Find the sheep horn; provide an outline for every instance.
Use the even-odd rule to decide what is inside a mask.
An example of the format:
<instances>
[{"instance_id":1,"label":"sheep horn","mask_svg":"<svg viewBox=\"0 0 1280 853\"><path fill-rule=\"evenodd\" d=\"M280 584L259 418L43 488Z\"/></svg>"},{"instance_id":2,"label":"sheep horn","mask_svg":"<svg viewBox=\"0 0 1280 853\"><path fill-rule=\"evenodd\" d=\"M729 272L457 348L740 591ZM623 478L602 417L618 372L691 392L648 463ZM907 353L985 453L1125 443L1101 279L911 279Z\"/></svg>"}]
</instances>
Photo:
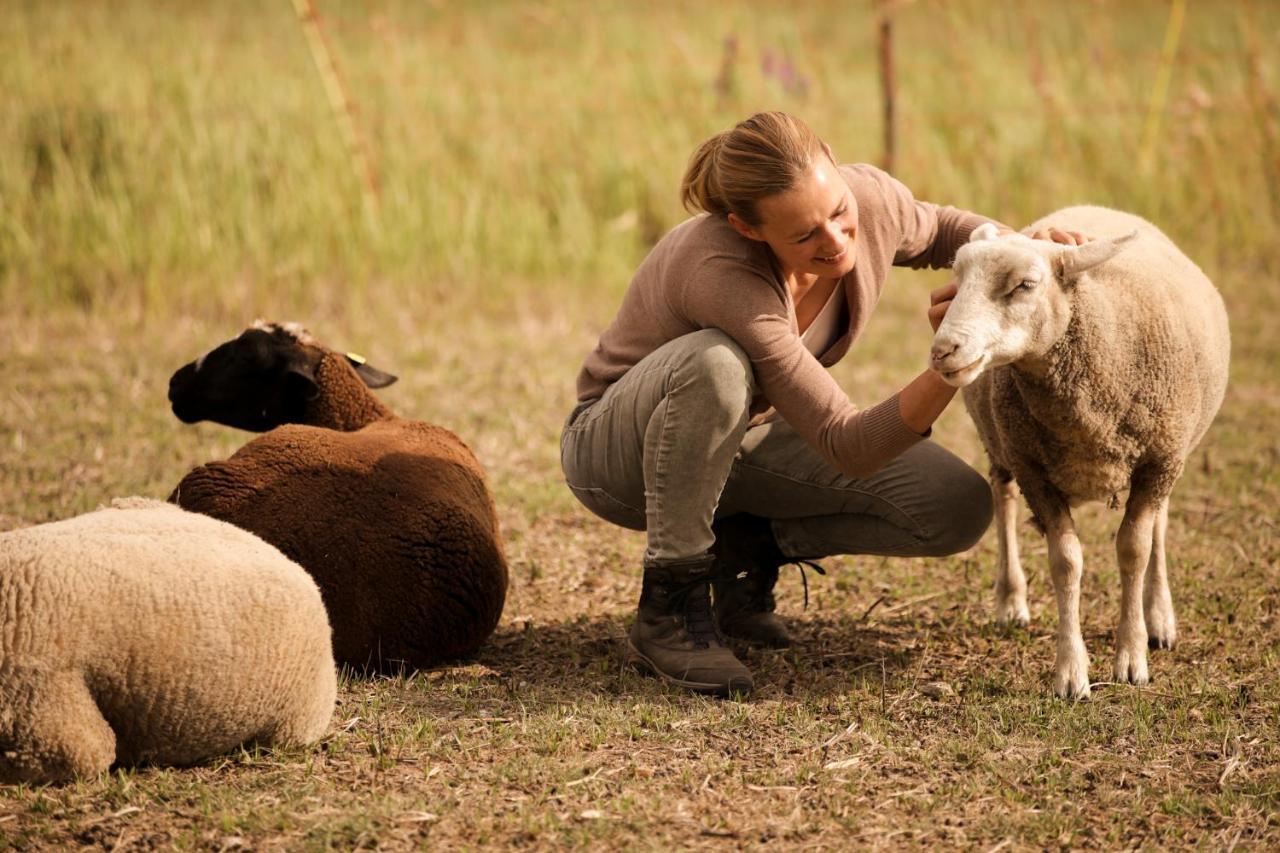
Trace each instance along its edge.
<instances>
[{"instance_id":1,"label":"sheep horn","mask_svg":"<svg viewBox=\"0 0 1280 853\"><path fill-rule=\"evenodd\" d=\"M1138 236L1138 230L1120 237L1086 243L1080 246L1063 250L1059 255L1056 266L1059 279L1066 281L1073 279L1089 269L1109 260L1119 253L1127 243Z\"/></svg>"}]
</instances>

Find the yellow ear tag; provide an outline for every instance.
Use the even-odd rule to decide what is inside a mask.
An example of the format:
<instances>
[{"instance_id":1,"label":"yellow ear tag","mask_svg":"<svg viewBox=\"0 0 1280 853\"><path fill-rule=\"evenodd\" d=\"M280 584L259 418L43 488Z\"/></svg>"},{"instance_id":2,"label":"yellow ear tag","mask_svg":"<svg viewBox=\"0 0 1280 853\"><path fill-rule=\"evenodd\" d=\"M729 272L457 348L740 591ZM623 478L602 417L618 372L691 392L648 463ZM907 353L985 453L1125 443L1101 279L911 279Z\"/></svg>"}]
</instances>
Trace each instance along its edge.
<instances>
[{"instance_id":1,"label":"yellow ear tag","mask_svg":"<svg viewBox=\"0 0 1280 853\"><path fill-rule=\"evenodd\" d=\"M365 364L368 360L363 356L354 352L349 352L344 354L350 361L356 364Z\"/></svg>"}]
</instances>

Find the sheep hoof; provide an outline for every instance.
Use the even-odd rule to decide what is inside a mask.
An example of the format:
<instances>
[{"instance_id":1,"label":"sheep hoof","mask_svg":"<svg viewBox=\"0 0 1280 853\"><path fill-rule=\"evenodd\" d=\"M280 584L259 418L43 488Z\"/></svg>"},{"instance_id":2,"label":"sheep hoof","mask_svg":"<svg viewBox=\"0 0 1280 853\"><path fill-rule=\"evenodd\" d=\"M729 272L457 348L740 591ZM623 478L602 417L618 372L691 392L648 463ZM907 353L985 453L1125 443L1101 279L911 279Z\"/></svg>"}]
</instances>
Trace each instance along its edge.
<instances>
[{"instance_id":1,"label":"sheep hoof","mask_svg":"<svg viewBox=\"0 0 1280 853\"><path fill-rule=\"evenodd\" d=\"M1122 649L1117 651L1113 669L1113 675L1116 682L1138 685L1147 684L1149 680L1145 650L1137 643L1133 651Z\"/></svg>"},{"instance_id":2,"label":"sheep hoof","mask_svg":"<svg viewBox=\"0 0 1280 853\"><path fill-rule=\"evenodd\" d=\"M1029 611L1026 604L1022 603L1018 605L1003 605L998 607L996 618L998 626L1009 628L1024 628L1028 626L1030 621Z\"/></svg>"},{"instance_id":3,"label":"sheep hoof","mask_svg":"<svg viewBox=\"0 0 1280 853\"><path fill-rule=\"evenodd\" d=\"M1027 607L1027 593L1006 592L1002 589L996 589L996 623L1013 628L1026 628L1032 620L1032 614Z\"/></svg>"},{"instance_id":4,"label":"sheep hoof","mask_svg":"<svg viewBox=\"0 0 1280 853\"><path fill-rule=\"evenodd\" d=\"M1090 684L1088 676L1089 664L1087 653L1082 649L1066 651L1065 653L1060 652L1056 668L1055 693L1059 698L1076 700L1090 698Z\"/></svg>"},{"instance_id":5,"label":"sheep hoof","mask_svg":"<svg viewBox=\"0 0 1280 853\"><path fill-rule=\"evenodd\" d=\"M1148 645L1150 649L1160 649L1165 650L1173 648L1176 641L1176 622L1173 615L1171 606L1167 605L1162 607L1157 604L1148 608L1145 619L1148 638Z\"/></svg>"},{"instance_id":6,"label":"sheep hoof","mask_svg":"<svg viewBox=\"0 0 1280 853\"><path fill-rule=\"evenodd\" d=\"M1065 682L1060 676L1058 682L1055 688L1055 692L1058 697L1065 700L1078 700L1089 699L1091 695L1090 686L1086 678L1082 683L1077 684Z\"/></svg>"}]
</instances>

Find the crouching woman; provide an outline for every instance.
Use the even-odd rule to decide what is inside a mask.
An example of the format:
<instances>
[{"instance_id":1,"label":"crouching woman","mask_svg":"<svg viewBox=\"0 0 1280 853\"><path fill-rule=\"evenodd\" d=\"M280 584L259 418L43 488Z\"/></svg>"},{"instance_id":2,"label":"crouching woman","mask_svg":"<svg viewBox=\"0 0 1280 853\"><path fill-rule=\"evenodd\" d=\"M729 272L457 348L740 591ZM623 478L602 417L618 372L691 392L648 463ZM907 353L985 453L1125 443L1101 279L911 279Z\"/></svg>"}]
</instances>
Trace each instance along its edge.
<instances>
[{"instance_id":1,"label":"crouching woman","mask_svg":"<svg viewBox=\"0 0 1280 853\"><path fill-rule=\"evenodd\" d=\"M773 589L780 565L837 554L913 556L953 554L974 544L989 524L992 510L987 481L960 459L927 439L931 425L956 394L936 373L927 370L887 400L858 410L826 370L846 354L871 317L891 265L946 267L974 228L988 220L972 213L915 200L905 185L870 165L838 165L827 147L803 122L783 112L759 113L706 141L692 156L681 190L686 206L699 213L664 236L637 269L615 318L586 359L577 381L578 399L562 434L562 466L568 485L585 506L608 521L647 533L640 602L627 647L630 662L683 687L720 696L753 688L751 674L724 642L723 635L766 646L786 647L792 640L775 611ZM936 330L953 290L941 289L927 313Z\"/></svg>"}]
</instances>

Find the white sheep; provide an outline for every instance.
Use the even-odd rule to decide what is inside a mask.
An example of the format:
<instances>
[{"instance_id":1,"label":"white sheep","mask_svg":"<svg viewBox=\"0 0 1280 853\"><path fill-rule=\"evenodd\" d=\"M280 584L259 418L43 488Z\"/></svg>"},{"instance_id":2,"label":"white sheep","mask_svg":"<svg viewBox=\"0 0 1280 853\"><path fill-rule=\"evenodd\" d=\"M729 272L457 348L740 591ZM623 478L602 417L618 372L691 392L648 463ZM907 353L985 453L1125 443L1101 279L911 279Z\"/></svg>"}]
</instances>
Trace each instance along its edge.
<instances>
[{"instance_id":1,"label":"white sheep","mask_svg":"<svg viewBox=\"0 0 1280 853\"><path fill-rule=\"evenodd\" d=\"M158 501L131 498L74 518L0 534L0 782L53 782L100 773L113 764L189 764L251 742L267 745L312 742L322 735L332 714L337 690L328 623L317 587L305 571L262 540L229 524Z\"/></svg>"},{"instance_id":2,"label":"white sheep","mask_svg":"<svg viewBox=\"0 0 1280 853\"><path fill-rule=\"evenodd\" d=\"M1227 383L1230 343L1226 312L1220 295L1200 269L1154 226L1135 215L1089 206L1062 209L1029 226L1024 234L1051 227L1107 238L1073 248L1017 235L997 238L994 227L979 227L954 261L958 292L935 336L931 363L949 383L959 386L991 461L999 547L996 592L997 618L1002 622L1027 623L1026 582L1017 556L1014 479L1021 488L1038 528L1046 534L1059 614L1055 690L1063 698L1089 695L1088 658L1080 631L1079 601L1083 559L1069 507L1082 501L1105 500L1118 507L1120 492L1129 492L1116 543L1123 588L1113 670L1116 682L1147 683L1147 646L1171 648L1176 638L1176 624L1166 571L1165 544L1169 496L1190 452L1206 432L1222 401Z\"/></svg>"}]
</instances>

